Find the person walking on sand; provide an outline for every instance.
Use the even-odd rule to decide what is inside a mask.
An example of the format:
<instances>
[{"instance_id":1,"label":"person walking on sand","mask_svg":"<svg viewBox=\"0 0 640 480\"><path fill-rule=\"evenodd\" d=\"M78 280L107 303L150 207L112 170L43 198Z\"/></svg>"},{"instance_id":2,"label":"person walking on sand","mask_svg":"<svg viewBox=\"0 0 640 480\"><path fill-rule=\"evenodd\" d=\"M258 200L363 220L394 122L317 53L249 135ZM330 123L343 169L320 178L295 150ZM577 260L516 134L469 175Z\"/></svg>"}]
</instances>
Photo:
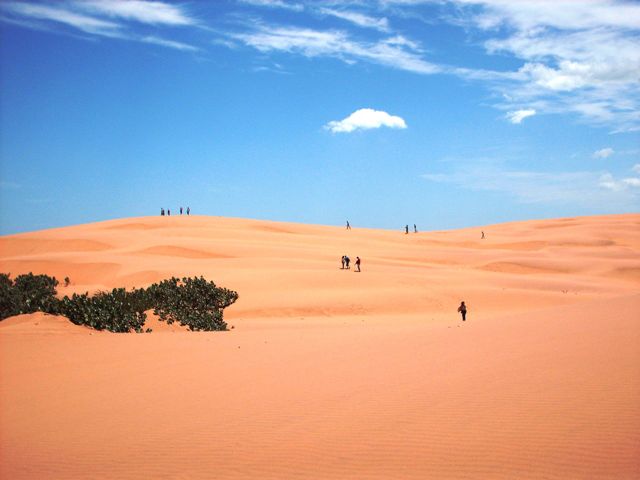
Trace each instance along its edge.
<instances>
[{"instance_id":1,"label":"person walking on sand","mask_svg":"<svg viewBox=\"0 0 640 480\"><path fill-rule=\"evenodd\" d=\"M358 272L362 271L360 269L361 259L357 255L355 264L356 268L354 271Z\"/></svg>"},{"instance_id":2,"label":"person walking on sand","mask_svg":"<svg viewBox=\"0 0 640 480\"><path fill-rule=\"evenodd\" d=\"M190 207L187 207L186 214L189 215L190 215Z\"/></svg>"},{"instance_id":3,"label":"person walking on sand","mask_svg":"<svg viewBox=\"0 0 640 480\"><path fill-rule=\"evenodd\" d=\"M346 261L345 260L346 256L343 255L341 259L341 269L345 269L345 265Z\"/></svg>"},{"instance_id":4,"label":"person walking on sand","mask_svg":"<svg viewBox=\"0 0 640 480\"><path fill-rule=\"evenodd\" d=\"M349 267L350 262L350 258L347 256L345 256L345 261L346 269L350 269L350 265Z\"/></svg>"},{"instance_id":5,"label":"person walking on sand","mask_svg":"<svg viewBox=\"0 0 640 480\"><path fill-rule=\"evenodd\" d=\"M405 226L405 234L408 234L409 229L408 224Z\"/></svg>"},{"instance_id":6,"label":"person walking on sand","mask_svg":"<svg viewBox=\"0 0 640 480\"><path fill-rule=\"evenodd\" d=\"M181 216L183 213L183 207L180 207L179 210Z\"/></svg>"},{"instance_id":7,"label":"person walking on sand","mask_svg":"<svg viewBox=\"0 0 640 480\"><path fill-rule=\"evenodd\" d=\"M161 208L161 216L165 216L165 212L164 208Z\"/></svg>"},{"instance_id":8,"label":"person walking on sand","mask_svg":"<svg viewBox=\"0 0 640 480\"><path fill-rule=\"evenodd\" d=\"M170 216L171 214L170 209L167 209L167 216Z\"/></svg>"},{"instance_id":9,"label":"person walking on sand","mask_svg":"<svg viewBox=\"0 0 640 480\"><path fill-rule=\"evenodd\" d=\"M467 308L464 301L463 300L458 308L458 312L461 313L462 319L464 321L466 321L466 318Z\"/></svg>"},{"instance_id":10,"label":"person walking on sand","mask_svg":"<svg viewBox=\"0 0 640 480\"><path fill-rule=\"evenodd\" d=\"M485 239L485 235L484 231L481 231L481 239Z\"/></svg>"},{"instance_id":11,"label":"person walking on sand","mask_svg":"<svg viewBox=\"0 0 640 480\"><path fill-rule=\"evenodd\" d=\"M417 233L417 227L415 223L414 226L414 233Z\"/></svg>"},{"instance_id":12,"label":"person walking on sand","mask_svg":"<svg viewBox=\"0 0 640 480\"><path fill-rule=\"evenodd\" d=\"M346 224L346 228L347 230L351 230L351 227L349 221L347 220Z\"/></svg>"}]
</instances>

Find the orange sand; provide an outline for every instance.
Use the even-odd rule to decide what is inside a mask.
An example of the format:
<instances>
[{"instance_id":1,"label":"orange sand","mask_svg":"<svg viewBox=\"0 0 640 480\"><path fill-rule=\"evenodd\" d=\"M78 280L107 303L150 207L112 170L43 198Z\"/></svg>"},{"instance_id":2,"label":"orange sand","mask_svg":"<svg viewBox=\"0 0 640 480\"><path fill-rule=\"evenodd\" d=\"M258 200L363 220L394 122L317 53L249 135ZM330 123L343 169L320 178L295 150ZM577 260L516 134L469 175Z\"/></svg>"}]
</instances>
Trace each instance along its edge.
<instances>
[{"instance_id":1,"label":"orange sand","mask_svg":"<svg viewBox=\"0 0 640 480\"><path fill-rule=\"evenodd\" d=\"M20 316L0 322L0 478L217 478L303 479L548 478L639 478L640 470L640 214L511 223L449 232L404 233L207 217L161 217L118 220L0 238L0 270L15 275L30 271L71 278L71 286L59 288L60 294L145 285L170 276L202 275L241 294L224 318L236 328L230 332L190 333L152 321L155 333L139 335L96 332L44 314ZM362 273L339 270L342 254L362 257ZM455 311L461 299L469 305L468 322L462 323Z\"/></svg>"}]
</instances>

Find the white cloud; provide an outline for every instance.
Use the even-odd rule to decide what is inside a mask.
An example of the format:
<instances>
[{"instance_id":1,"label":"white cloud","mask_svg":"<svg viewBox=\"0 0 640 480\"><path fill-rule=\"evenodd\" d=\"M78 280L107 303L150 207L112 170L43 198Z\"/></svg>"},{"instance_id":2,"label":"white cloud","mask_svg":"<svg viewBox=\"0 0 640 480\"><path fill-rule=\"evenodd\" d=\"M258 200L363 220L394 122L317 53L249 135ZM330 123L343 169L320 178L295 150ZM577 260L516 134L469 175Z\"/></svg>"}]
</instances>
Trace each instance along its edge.
<instances>
[{"instance_id":1,"label":"white cloud","mask_svg":"<svg viewBox=\"0 0 640 480\"><path fill-rule=\"evenodd\" d=\"M283 0L239 0L243 3L255 6L273 8L277 8L296 11L300 11L304 10L304 5L297 3L287 2Z\"/></svg>"},{"instance_id":2,"label":"white cloud","mask_svg":"<svg viewBox=\"0 0 640 480\"><path fill-rule=\"evenodd\" d=\"M524 109L522 110L513 111L506 113L506 117L511 123L516 124L520 124L525 118L536 115L536 109Z\"/></svg>"},{"instance_id":3,"label":"white cloud","mask_svg":"<svg viewBox=\"0 0 640 480\"><path fill-rule=\"evenodd\" d=\"M78 13L62 8L40 4L18 3L12 2L4 5L7 10L13 14L33 19L50 21L62 24L76 28L84 32L94 34L106 36L119 36L121 27L119 24Z\"/></svg>"},{"instance_id":4,"label":"white cloud","mask_svg":"<svg viewBox=\"0 0 640 480\"><path fill-rule=\"evenodd\" d=\"M339 121L331 121L324 127L334 133L348 133L356 130L375 129L383 126L391 128L402 129L407 128L406 122L400 116L393 116L383 111L379 111L367 108L363 108L356 111L344 119Z\"/></svg>"},{"instance_id":5,"label":"white cloud","mask_svg":"<svg viewBox=\"0 0 640 480\"><path fill-rule=\"evenodd\" d=\"M140 41L147 43L154 44L166 47L184 51L191 51L193 52L201 50L194 46L184 43L166 39L161 38L154 36L141 37Z\"/></svg>"},{"instance_id":6,"label":"white cloud","mask_svg":"<svg viewBox=\"0 0 640 480\"><path fill-rule=\"evenodd\" d=\"M603 174L600 178L600 186L606 189L613 191L623 191L629 188L633 189L640 188L640 178L636 177L630 177L624 178L620 180L616 180L613 175L607 172ZM634 165L631 170L635 173L640 173L640 165Z\"/></svg>"},{"instance_id":7,"label":"white cloud","mask_svg":"<svg viewBox=\"0 0 640 480\"><path fill-rule=\"evenodd\" d=\"M347 21L364 28L372 28L384 32L389 32L389 27L387 18L376 18L358 12L338 10L326 8L321 8L319 11L324 14L336 17Z\"/></svg>"},{"instance_id":8,"label":"white cloud","mask_svg":"<svg viewBox=\"0 0 640 480\"><path fill-rule=\"evenodd\" d=\"M531 0L525 1L499 0L384 0L384 5L394 5L394 10L402 12L412 5L428 3L440 8L440 18L457 26L463 26L478 39L478 28L481 36L490 36L484 43L487 53L494 55L508 55L523 62L520 68L510 71L488 71L462 67L442 69L457 75L486 83L500 95L509 94L497 108L505 110L519 110L540 102L539 113L572 113L591 123L612 126L615 133L640 130L640 84L637 73L640 69L640 3L615 0Z\"/></svg>"},{"instance_id":9,"label":"white cloud","mask_svg":"<svg viewBox=\"0 0 640 480\"><path fill-rule=\"evenodd\" d=\"M157 35L141 35L136 33L129 21L151 24L157 27L196 25L196 22L177 6L158 1L129 0L125 1L103 0L91 0L81 1L75 0L62 3L41 4L39 3L13 2L2 4L2 8L11 16L2 17L4 21L21 25L27 28L42 30L52 30L51 25L60 24L77 29L87 34L153 44L184 51L199 51L197 47L181 42L164 38Z\"/></svg>"},{"instance_id":10,"label":"white cloud","mask_svg":"<svg viewBox=\"0 0 640 480\"><path fill-rule=\"evenodd\" d=\"M608 147L596 151L593 153L593 157L596 158L602 159L607 158L615 153L614 149Z\"/></svg>"},{"instance_id":11,"label":"white cloud","mask_svg":"<svg viewBox=\"0 0 640 480\"><path fill-rule=\"evenodd\" d=\"M254 31L244 33L230 34L230 36L262 52L278 51L301 54L307 57L325 56L339 59L347 63L362 60L399 69L416 73L430 74L442 71L439 67L422 59L420 54L407 42L401 44L395 36L392 42L380 41L374 43L354 41L347 33L333 30L321 31L306 28L286 27L273 27L263 26Z\"/></svg>"},{"instance_id":12,"label":"white cloud","mask_svg":"<svg viewBox=\"0 0 640 480\"><path fill-rule=\"evenodd\" d=\"M121 18L151 24L180 25L192 25L196 22L182 11L179 6L157 1L128 0L124 1L120 0L81 0L73 3L78 8L112 17Z\"/></svg>"},{"instance_id":13,"label":"white cloud","mask_svg":"<svg viewBox=\"0 0 640 480\"><path fill-rule=\"evenodd\" d=\"M623 209L636 208L638 204L638 191L627 187L636 180L630 182L618 181L609 173L584 171L574 172L545 172L510 170L501 166L480 162L476 163L460 163L457 170L451 173L423 174L423 179L433 182L450 184L467 190L478 191L488 191L506 194L523 204L571 205L595 209L606 208Z\"/></svg>"},{"instance_id":14,"label":"white cloud","mask_svg":"<svg viewBox=\"0 0 640 480\"><path fill-rule=\"evenodd\" d=\"M623 183L629 186L634 187L640 187L640 178L635 178L631 177L633 178L626 178L622 180Z\"/></svg>"}]
</instances>

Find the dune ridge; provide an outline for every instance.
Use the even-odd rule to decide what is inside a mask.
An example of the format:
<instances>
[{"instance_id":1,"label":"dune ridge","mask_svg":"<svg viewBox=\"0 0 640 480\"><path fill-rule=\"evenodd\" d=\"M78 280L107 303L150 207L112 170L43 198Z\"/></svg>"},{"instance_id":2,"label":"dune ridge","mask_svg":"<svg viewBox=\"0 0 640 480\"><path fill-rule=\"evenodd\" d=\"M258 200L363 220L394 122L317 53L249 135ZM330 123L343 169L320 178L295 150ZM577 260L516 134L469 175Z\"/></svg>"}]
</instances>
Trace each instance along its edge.
<instances>
[{"instance_id":1,"label":"dune ridge","mask_svg":"<svg viewBox=\"0 0 640 480\"><path fill-rule=\"evenodd\" d=\"M0 267L14 275L30 271L70 277L71 285L58 287L61 295L124 286L144 286L170 276L201 275L241 294L237 303L225 311L225 319L236 328L228 332L194 333L149 318L155 333L142 335L95 332L48 315L34 314L0 321L0 478L80 478L361 479L513 479L633 479L640 475L640 214L520 222L406 235L402 232L198 216L134 218L0 237ZM363 258L362 273L339 269L342 254ZM462 299L469 305L468 322L461 322L455 310Z\"/></svg>"}]
</instances>

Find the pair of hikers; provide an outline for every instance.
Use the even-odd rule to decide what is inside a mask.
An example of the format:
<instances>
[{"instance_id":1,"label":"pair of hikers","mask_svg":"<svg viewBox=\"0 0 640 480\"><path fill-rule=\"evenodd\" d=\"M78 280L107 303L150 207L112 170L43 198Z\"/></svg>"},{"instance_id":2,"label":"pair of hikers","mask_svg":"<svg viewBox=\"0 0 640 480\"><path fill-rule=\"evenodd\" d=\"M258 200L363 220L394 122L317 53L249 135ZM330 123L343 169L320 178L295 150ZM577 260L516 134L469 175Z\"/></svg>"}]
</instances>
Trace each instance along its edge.
<instances>
[{"instance_id":1,"label":"pair of hikers","mask_svg":"<svg viewBox=\"0 0 640 480\"><path fill-rule=\"evenodd\" d=\"M350 264L351 260L347 255L343 255L341 261L342 265L341 269L350 269ZM361 259L358 257L356 257L355 265L355 269L354 271L358 272L362 271L360 269Z\"/></svg>"}]
</instances>

